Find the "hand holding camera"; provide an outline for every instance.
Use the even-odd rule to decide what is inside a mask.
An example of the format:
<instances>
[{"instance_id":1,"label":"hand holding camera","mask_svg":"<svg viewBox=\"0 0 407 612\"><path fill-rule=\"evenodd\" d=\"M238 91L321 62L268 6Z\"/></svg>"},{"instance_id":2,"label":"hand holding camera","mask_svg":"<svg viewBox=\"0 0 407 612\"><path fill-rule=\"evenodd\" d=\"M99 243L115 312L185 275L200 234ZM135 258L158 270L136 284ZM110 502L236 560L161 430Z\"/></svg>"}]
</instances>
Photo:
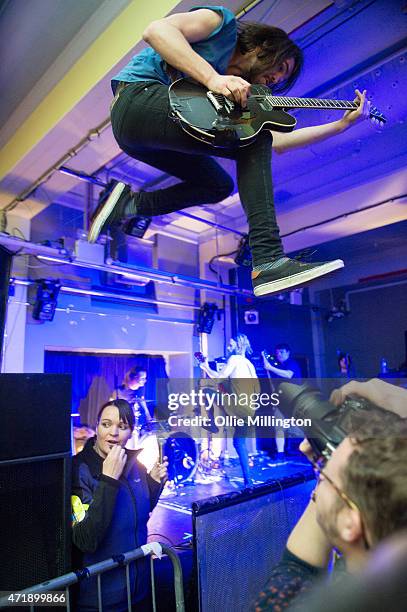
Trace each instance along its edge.
<instances>
[{"instance_id":1,"label":"hand holding camera","mask_svg":"<svg viewBox=\"0 0 407 612\"><path fill-rule=\"evenodd\" d=\"M340 405L350 396L354 395L363 398L368 401L373 402L378 406L397 415L402 418L407 418L407 390L388 383L375 377L367 382L351 381L340 388L333 391L330 397L330 402L336 406Z\"/></svg>"},{"instance_id":2,"label":"hand holding camera","mask_svg":"<svg viewBox=\"0 0 407 612\"><path fill-rule=\"evenodd\" d=\"M278 387L280 398L279 408L285 417L299 419L309 419L311 423L305 434L315 456L328 458L345 437L363 427L373 428L377 420L372 420L372 410L380 417L380 433L384 433L387 425L390 421L394 422L407 413L407 390L403 389L382 381L374 379L365 383L351 382L340 389L334 391L330 398L335 401L328 401L323 398L319 390L311 388L306 385L297 385L285 382L281 382ZM358 397L348 397L352 394L358 393Z\"/></svg>"}]
</instances>

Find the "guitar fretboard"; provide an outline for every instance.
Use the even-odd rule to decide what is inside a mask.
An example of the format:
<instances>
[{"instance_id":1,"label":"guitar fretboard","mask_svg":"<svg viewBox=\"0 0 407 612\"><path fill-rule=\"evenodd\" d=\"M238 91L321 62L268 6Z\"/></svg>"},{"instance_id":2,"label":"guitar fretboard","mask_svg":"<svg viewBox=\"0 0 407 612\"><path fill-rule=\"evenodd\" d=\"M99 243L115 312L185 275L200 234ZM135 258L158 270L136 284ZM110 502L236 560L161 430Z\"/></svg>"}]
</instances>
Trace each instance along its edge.
<instances>
[{"instance_id":1,"label":"guitar fretboard","mask_svg":"<svg viewBox=\"0 0 407 612\"><path fill-rule=\"evenodd\" d=\"M358 108L358 104L356 102L344 100L324 99L306 98L286 97L267 95L261 95L255 94L254 97L258 99L263 99L268 101L274 108L307 108L338 109L350 110Z\"/></svg>"}]
</instances>

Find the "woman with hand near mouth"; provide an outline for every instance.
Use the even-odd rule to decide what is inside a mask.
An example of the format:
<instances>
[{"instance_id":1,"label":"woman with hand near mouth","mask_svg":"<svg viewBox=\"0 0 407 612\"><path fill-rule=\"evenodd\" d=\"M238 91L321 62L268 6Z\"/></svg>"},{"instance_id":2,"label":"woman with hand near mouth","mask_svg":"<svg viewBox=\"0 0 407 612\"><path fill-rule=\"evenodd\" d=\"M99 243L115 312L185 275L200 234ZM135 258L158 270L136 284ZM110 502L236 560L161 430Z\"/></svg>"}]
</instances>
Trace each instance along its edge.
<instances>
[{"instance_id":1,"label":"woman with hand near mouth","mask_svg":"<svg viewBox=\"0 0 407 612\"><path fill-rule=\"evenodd\" d=\"M96 436L88 440L83 450L73 458L73 481L72 498L73 520L73 564L75 568L83 567L139 547L147 542L147 521L157 502L167 475L167 461L155 464L149 473L137 459L138 452L124 449L134 429L134 413L128 402L120 399L105 403L98 413ZM104 574L102 578L102 601L104 612L127 610L126 581L124 568L117 568ZM135 611L149 610L149 586L148 567L143 560L130 564L130 580L132 601ZM96 578L80 582L77 611L90 612L98 609L97 586Z\"/></svg>"}]
</instances>

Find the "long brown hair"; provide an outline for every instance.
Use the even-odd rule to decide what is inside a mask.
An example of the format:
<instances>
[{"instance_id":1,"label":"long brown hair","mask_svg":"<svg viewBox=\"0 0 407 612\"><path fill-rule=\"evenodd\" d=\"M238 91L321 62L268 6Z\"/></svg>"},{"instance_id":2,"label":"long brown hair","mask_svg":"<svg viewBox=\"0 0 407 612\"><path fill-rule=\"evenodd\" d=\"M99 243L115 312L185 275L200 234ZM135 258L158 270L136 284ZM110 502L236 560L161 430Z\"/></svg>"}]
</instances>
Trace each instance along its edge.
<instances>
[{"instance_id":1,"label":"long brown hair","mask_svg":"<svg viewBox=\"0 0 407 612\"><path fill-rule=\"evenodd\" d=\"M301 49L291 40L286 32L279 28L262 24L250 22L238 23L238 32L237 47L239 51L243 55L259 47L261 49L257 57L265 67L270 66L276 67L285 61L291 58L294 60L294 67L291 75L283 82L273 86L273 93L282 93L291 88L297 79L303 67L303 54Z\"/></svg>"}]
</instances>

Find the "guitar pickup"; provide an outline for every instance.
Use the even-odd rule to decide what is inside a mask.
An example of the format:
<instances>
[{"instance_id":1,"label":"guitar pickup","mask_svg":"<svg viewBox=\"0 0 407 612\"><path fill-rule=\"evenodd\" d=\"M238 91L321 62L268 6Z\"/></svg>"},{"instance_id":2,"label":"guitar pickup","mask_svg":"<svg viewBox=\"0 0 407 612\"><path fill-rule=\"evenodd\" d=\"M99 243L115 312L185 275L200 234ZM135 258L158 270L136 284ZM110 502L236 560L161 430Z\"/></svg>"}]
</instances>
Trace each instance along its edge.
<instances>
[{"instance_id":1,"label":"guitar pickup","mask_svg":"<svg viewBox=\"0 0 407 612\"><path fill-rule=\"evenodd\" d=\"M217 112L224 114L229 114L234 108L234 103L227 98L221 94L217 94L209 90L206 95L209 100Z\"/></svg>"},{"instance_id":2,"label":"guitar pickup","mask_svg":"<svg viewBox=\"0 0 407 612\"><path fill-rule=\"evenodd\" d=\"M212 91L208 91L206 95L209 100L217 112L221 111L222 110L222 106L220 102L216 99L215 95Z\"/></svg>"}]
</instances>

